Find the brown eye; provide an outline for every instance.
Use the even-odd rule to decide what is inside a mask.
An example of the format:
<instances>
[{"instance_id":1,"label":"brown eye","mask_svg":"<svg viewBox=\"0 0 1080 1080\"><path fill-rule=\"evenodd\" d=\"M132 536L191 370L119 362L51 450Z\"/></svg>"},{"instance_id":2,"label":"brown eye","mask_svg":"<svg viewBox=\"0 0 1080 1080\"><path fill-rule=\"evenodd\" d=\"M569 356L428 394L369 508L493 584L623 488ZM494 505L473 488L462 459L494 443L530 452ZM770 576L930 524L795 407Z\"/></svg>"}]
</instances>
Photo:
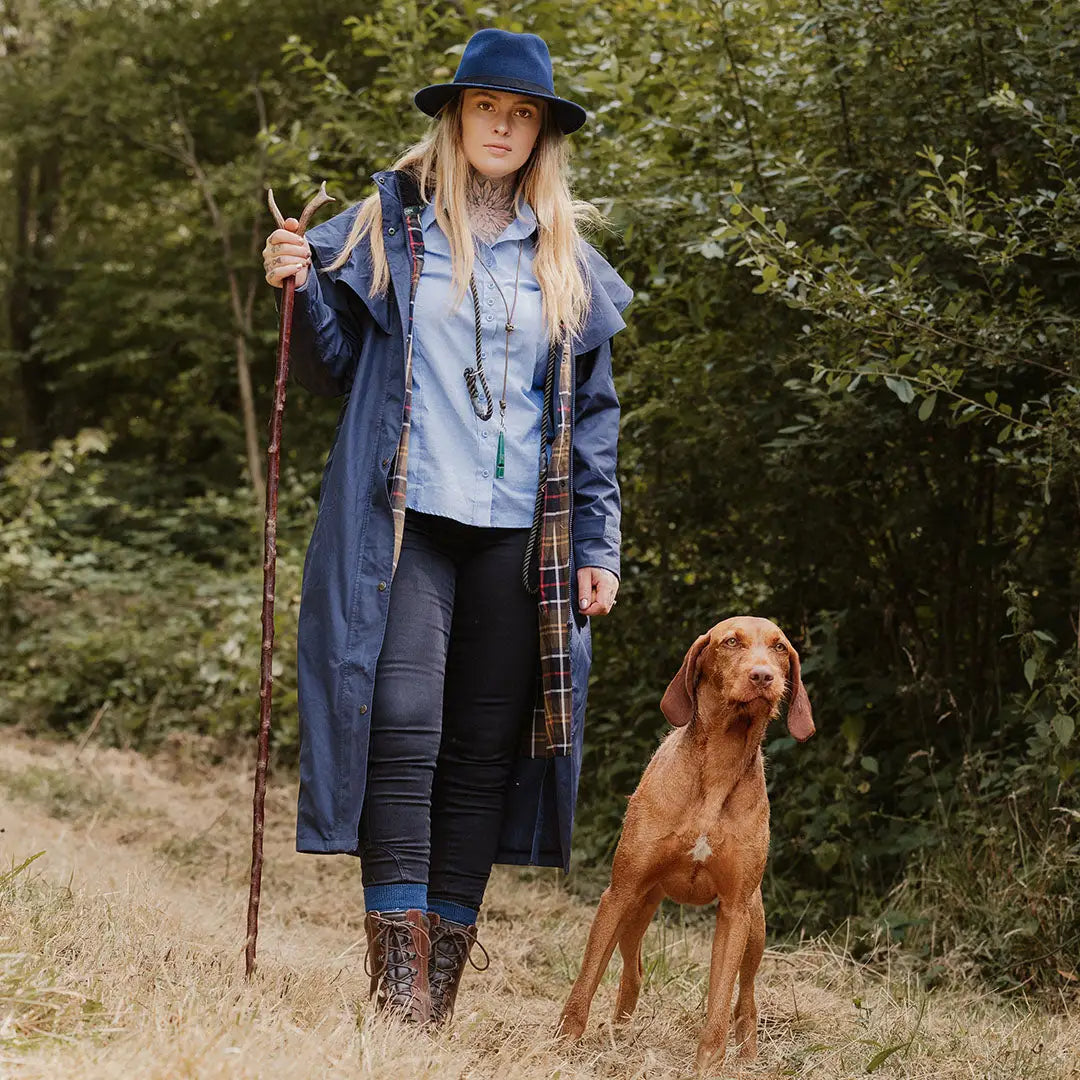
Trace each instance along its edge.
<instances>
[{"instance_id":1,"label":"brown eye","mask_svg":"<svg viewBox=\"0 0 1080 1080\"><path fill-rule=\"evenodd\" d=\"M783 642L776 642L773 647L775 651L782 652L786 652L786 648Z\"/></svg>"},{"instance_id":2,"label":"brown eye","mask_svg":"<svg viewBox=\"0 0 1080 1080\"><path fill-rule=\"evenodd\" d=\"M725 646L730 647L737 647L739 643L737 636L733 635L724 641Z\"/></svg>"}]
</instances>

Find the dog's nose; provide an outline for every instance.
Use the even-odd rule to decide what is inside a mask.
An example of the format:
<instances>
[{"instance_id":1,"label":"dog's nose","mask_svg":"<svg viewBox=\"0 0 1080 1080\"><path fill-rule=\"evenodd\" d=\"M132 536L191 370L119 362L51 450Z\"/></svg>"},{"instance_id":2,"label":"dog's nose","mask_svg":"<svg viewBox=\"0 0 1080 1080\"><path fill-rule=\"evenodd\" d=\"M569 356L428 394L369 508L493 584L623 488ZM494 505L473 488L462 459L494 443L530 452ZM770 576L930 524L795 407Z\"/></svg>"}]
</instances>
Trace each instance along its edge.
<instances>
[{"instance_id":1,"label":"dog's nose","mask_svg":"<svg viewBox=\"0 0 1080 1080\"><path fill-rule=\"evenodd\" d=\"M774 679L774 673L768 666L762 665L756 665L750 669L749 677L751 681L764 687L770 685Z\"/></svg>"}]
</instances>

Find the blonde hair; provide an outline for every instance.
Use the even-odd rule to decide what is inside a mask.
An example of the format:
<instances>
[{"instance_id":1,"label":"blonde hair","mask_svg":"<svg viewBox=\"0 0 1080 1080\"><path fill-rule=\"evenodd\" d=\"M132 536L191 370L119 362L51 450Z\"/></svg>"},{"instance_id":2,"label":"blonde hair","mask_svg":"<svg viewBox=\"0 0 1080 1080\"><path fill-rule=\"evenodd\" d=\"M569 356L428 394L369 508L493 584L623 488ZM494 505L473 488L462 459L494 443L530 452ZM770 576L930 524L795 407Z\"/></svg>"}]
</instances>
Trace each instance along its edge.
<instances>
[{"instance_id":1,"label":"blonde hair","mask_svg":"<svg viewBox=\"0 0 1080 1080\"><path fill-rule=\"evenodd\" d=\"M601 228L607 223L594 205L572 198L568 178L569 144L556 125L551 109L545 108L541 130L531 154L517 176L517 201L527 201L535 212L538 229L533 268L541 292L544 320L552 340L558 340L561 325L577 333L583 327L589 306L590 289L581 254L582 226ZM461 134L462 93L442 108L426 135L400 156L391 168L412 172L424 201L434 203L437 222L447 238L452 258L452 282L457 291L455 303L460 304L468 287L474 264L474 248L468 219L467 190L470 168L464 150ZM362 202L344 245L327 270L341 268L358 242L368 237L373 268L372 295L384 295L390 281L383 241L381 202L377 191Z\"/></svg>"}]
</instances>

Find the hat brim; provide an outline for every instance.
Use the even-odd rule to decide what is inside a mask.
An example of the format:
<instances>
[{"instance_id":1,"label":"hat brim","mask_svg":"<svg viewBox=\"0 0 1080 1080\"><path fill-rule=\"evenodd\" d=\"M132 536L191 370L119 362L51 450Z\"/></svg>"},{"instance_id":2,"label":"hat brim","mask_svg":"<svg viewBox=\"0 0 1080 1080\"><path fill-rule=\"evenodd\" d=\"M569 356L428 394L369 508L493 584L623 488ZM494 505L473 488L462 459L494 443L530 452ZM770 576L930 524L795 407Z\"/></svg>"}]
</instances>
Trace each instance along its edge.
<instances>
[{"instance_id":1,"label":"hat brim","mask_svg":"<svg viewBox=\"0 0 1080 1080\"><path fill-rule=\"evenodd\" d=\"M513 92L547 101L551 104L557 125L564 135L570 134L582 127L587 119L587 113L580 105L533 87L520 84L512 85L510 80L503 82L496 79L480 81L465 80L458 82L430 85L416 92L413 103L428 116L434 117L447 102L464 88L486 89L502 92Z\"/></svg>"}]
</instances>

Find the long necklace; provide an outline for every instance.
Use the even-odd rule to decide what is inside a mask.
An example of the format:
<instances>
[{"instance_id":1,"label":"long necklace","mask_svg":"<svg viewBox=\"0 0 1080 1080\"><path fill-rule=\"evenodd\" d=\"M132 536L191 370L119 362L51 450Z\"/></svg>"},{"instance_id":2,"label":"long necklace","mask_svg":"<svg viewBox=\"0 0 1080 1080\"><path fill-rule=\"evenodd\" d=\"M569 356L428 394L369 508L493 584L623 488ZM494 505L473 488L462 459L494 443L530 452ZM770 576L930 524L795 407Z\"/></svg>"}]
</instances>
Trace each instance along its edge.
<instances>
[{"instance_id":1,"label":"long necklace","mask_svg":"<svg viewBox=\"0 0 1080 1080\"><path fill-rule=\"evenodd\" d=\"M505 417L507 405L507 394L510 336L515 328L513 319L518 298L523 241L519 240L518 254L512 303L507 305L506 297L489 267L481 261L504 305L506 315L505 330L504 363L502 390L499 402L500 416L495 473L496 478L503 478L505 473ZM491 418L494 404L488 385L483 364L483 350L480 305L474 275L470 275L470 288L474 307L476 368L465 368L464 373L474 411L478 418L485 422ZM482 406L477 388L478 380L486 401Z\"/></svg>"}]
</instances>

